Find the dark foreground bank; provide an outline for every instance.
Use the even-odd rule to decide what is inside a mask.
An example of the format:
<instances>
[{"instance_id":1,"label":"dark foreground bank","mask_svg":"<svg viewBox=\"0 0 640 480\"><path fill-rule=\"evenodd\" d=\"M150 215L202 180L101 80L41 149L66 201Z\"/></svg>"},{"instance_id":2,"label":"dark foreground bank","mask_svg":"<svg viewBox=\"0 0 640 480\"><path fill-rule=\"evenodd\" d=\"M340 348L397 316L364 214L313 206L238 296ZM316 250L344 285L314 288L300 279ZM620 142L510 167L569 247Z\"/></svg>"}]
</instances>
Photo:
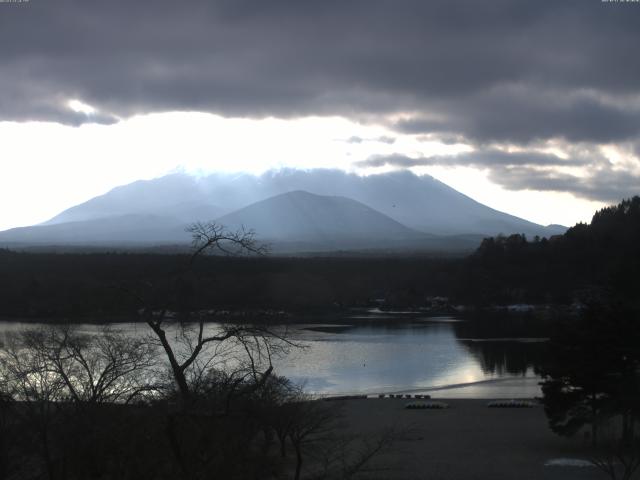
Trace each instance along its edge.
<instances>
[{"instance_id":1,"label":"dark foreground bank","mask_svg":"<svg viewBox=\"0 0 640 480\"><path fill-rule=\"evenodd\" d=\"M469 479L517 480L564 479L601 479L608 478L593 466L558 466L558 464L577 463L562 460L585 460L589 458L588 442L581 435L571 440L557 436L550 431L542 406L527 408L487 408L488 400L462 399L444 400L450 407L446 409L404 409L407 399L367 399L342 401L345 427L355 434L367 436L391 427L402 433L385 453L375 458L370 466L369 478L470 480Z\"/></svg>"}]
</instances>

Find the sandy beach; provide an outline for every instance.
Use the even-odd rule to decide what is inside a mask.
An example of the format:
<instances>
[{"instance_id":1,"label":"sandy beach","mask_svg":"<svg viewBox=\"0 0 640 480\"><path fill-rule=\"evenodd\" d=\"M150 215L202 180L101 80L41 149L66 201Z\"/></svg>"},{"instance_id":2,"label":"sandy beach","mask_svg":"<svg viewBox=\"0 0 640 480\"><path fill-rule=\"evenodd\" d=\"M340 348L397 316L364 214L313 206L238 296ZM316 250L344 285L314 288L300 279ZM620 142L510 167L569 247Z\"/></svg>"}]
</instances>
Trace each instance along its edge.
<instances>
[{"instance_id":1,"label":"sandy beach","mask_svg":"<svg viewBox=\"0 0 640 480\"><path fill-rule=\"evenodd\" d=\"M390 426L405 432L386 454L376 459L375 466L384 467L384 471L373 472L368 478L426 479L490 479L494 480L583 479L603 479L608 478L594 467L560 466L544 466L548 462L560 459L587 459L585 439L567 439L555 435L548 427L543 408L539 406L532 408L487 408L487 400L469 399L438 399L450 405L448 409L409 410L403 407L411 400L399 399L370 399L342 401L347 432L372 435Z\"/></svg>"}]
</instances>

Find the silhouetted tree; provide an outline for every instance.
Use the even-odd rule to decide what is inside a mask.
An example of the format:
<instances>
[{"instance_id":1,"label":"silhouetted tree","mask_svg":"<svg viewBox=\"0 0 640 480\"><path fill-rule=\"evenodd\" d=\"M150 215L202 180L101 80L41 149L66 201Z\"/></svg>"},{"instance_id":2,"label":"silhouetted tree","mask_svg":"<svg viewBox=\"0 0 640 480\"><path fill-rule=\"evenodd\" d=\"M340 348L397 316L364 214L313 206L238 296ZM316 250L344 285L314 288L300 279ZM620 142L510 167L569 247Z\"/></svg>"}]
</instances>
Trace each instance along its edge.
<instances>
[{"instance_id":1,"label":"silhouetted tree","mask_svg":"<svg viewBox=\"0 0 640 480\"><path fill-rule=\"evenodd\" d=\"M264 323L253 322L231 324L223 323L214 329L205 328L206 321L210 318L207 314L187 312L188 322L173 322L166 307L158 309L139 294L134 293L142 305L142 314L145 321L149 326L166 355L173 378L183 402L191 401L193 387L197 382L188 380L200 378L213 362L226 362L230 354L237 359L239 354L246 354L244 360L248 361L250 371L241 378L251 375L257 383L261 382L269 376L273 370L271 359L284 337L269 330ZM193 253L190 258L188 269L192 267L197 258L210 252L227 255L237 255L245 253L262 255L266 250L264 246L256 244L254 232L242 230L231 232L215 222L203 223L199 222L190 226L187 230L193 237ZM167 333L167 326L178 327L178 333L173 344ZM244 370L246 365L243 360L237 371ZM265 368L259 373L258 368Z\"/></svg>"},{"instance_id":2,"label":"silhouetted tree","mask_svg":"<svg viewBox=\"0 0 640 480\"><path fill-rule=\"evenodd\" d=\"M14 409L15 403L7 386L7 380L0 371L0 480L8 479L14 467L13 462L16 456L15 451L14 438L19 434L14 427L16 423L11 419L15 414Z\"/></svg>"},{"instance_id":3,"label":"silhouetted tree","mask_svg":"<svg viewBox=\"0 0 640 480\"><path fill-rule=\"evenodd\" d=\"M242 322L230 322L215 316L216 324L206 323L213 318L206 312L180 312L185 315L178 322L167 308L156 308L141 296L137 295L143 306L142 315L166 357L179 401L179 409L167 413L165 432L173 455L184 478L196 478L213 465L230 473L229 461L235 464L234 468L255 467L256 463L242 461L242 457L251 455L250 451L242 449L241 443L251 443L260 428L260 422L245 414L239 423L231 420L231 404L239 399L241 404L246 405L254 394L265 387L273 371L272 357L280 354L291 344L284 333L275 332L263 319L244 318ZM193 275L193 267L198 258L210 252L234 256L242 253L261 254L265 251L263 247L256 244L253 231L230 232L216 223L196 223L187 230L193 234L193 252L185 273Z\"/></svg>"},{"instance_id":4,"label":"silhouetted tree","mask_svg":"<svg viewBox=\"0 0 640 480\"><path fill-rule=\"evenodd\" d=\"M599 430L601 431L599 443L597 447L589 457L590 462L601 470L613 480L630 480L640 467L640 436L633 435L629 438L625 438L620 436L619 430L611 419L607 419L600 423Z\"/></svg>"},{"instance_id":5,"label":"silhouetted tree","mask_svg":"<svg viewBox=\"0 0 640 480\"><path fill-rule=\"evenodd\" d=\"M634 437L634 426L640 418L640 321L636 311L608 305L594 304L579 316L565 322L551 340L550 348L551 356L547 365L541 372L545 380L542 384L543 400L551 428L558 434L571 436L586 425L590 425L593 444L598 443L598 426L608 419L619 416L622 421L622 440L629 441Z\"/></svg>"},{"instance_id":6,"label":"silhouetted tree","mask_svg":"<svg viewBox=\"0 0 640 480\"><path fill-rule=\"evenodd\" d=\"M103 327L98 334L81 334L71 325L48 326L38 330L25 330L20 337L22 346L29 351L38 354L46 363L48 372L63 382L65 387L64 391L69 400L78 404L109 403L128 403L143 394L147 394L158 389L158 385L153 383L153 374L152 369L155 365L156 355L155 349L143 339L125 335L108 326Z\"/></svg>"},{"instance_id":7,"label":"silhouetted tree","mask_svg":"<svg viewBox=\"0 0 640 480\"><path fill-rule=\"evenodd\" d=\"M29 457L28 444L38 445L37 453L41 457L47 477L52 480L67 478L87 478L87 472L104 469L110 453L118 450L118 443L124 442L123 433L116 434L123 410L109 407L115 404L127 404L144 393L146 399L149 393L156 390L151 369L154 364L155 352L146 342L118 333L107 327L94 335L79 333L76 328L66 325L59 325L33 329L27 329L9 337L0 354L0 366L5 393L19 404L9 425L15 430L20 430L24 443L21 447L25 456Z\"/></svg>"},{"instance_id":8,"label":"silhouetted tree","mask_svg":"<svg viewBox=\"0 0 640 480\"><path fill-rule=\"evenodd\" d=\"M59 376L51 374L52 368L45 354L41 351L25 348L21 338L26 332L19 336L12 336L7 339L0 357L0 364L7 387L13 398L20 402L21 407L17 410L23 419L23 425L26 435L31 437L33 444L37 446L36 452L44 464L46 474L49 480L59 479L59 465L57 461L59 457L59 446L54 441L55 430L60 424L61 415L60 402L66 399L67 395L63 379Z\"/></svg>"}]
</instances>

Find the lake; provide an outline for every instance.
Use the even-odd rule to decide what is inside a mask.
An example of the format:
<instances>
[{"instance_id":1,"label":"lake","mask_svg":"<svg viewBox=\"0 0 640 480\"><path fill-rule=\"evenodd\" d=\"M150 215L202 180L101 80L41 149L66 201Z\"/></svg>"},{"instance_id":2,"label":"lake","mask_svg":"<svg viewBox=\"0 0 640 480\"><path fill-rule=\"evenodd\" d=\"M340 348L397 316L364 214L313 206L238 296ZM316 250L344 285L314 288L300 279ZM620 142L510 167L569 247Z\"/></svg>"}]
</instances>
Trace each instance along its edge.
<instances>
[{"instance_id":1,"label":"lake","mask_svg":"<svg viewBox=\"0 0 640 480\"><path fill-rule=\"evenodd\" d=\"M540 395L539 378L535 373L535 366L539 364L544 354L545 338L500 335L494 328L484 327L475 320L447 316L433 317L368 311L361 314L343 317L337 322L322 324L299 324L289 328L292 339L305 348L294 349L286 356L275 361L275 371L302 385L307 392L318 395L401 393L426 393L435 398L528 398ZM126 323L113 326L131 335L146 335L149 331L146 325L137 323ZM0 326L0 337L23 328L26 324L19 322L2 322ZM90 333L98 330L96 325L78 325L78 329ZM507 328L502 333L514 335ZM215 323L207 328L215 328Z\"/></svg>"},{"instance_id":2,"label":"lake","mask_svg":"<svg viewBox=\"0 0 640 480\"><path fill-rule=\"evenodd\" d=\"M358 318L357 323L338 325L305 325L297 327L295 335L307 348L303 350L295 350L277 364L278 373L304 385L307 391L320 394L426 393L434 397L465 398L520 398L540 396L539 377L533 372L543 356L545 342L542 338L510 337L487 338L460 336L468 332L462 326L466 320L450 317L387 318L383 323L374 317L372 322L362 323L363 318Z\"/></svg>"}]
</instances>

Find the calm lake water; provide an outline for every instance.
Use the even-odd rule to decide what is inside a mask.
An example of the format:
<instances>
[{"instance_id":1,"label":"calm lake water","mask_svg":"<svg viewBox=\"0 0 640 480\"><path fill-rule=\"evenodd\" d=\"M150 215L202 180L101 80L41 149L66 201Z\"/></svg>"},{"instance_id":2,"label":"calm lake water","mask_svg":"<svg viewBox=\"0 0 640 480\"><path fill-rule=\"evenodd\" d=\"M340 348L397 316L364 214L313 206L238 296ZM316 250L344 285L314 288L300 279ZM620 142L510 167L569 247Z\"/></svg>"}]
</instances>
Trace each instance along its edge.
<instances>
[{"instance_id":1,"label":"calm lake water","mask_svg":"<svg viewBox=\"0 0 640 480\"><path fill-rule=\"evenodd\" d=\"M292 352L278 364L278 372L304 385L306 390L320 394L427 393L434 397L465 398L506 398L540 396L539 378L534 372L534 368L542 354L544 343L540 338L462 338L455 318L447 317L407 320L399 319L394 323L335 326L306 325L297 331L296 335L308 348Z\"/></svg>"},{"instance_id":2,"label":"calm lake water","mask_svg":"<svg viewBox=\"0 0 640 480\"><path fill-rule=\"evenodd\" d=\"M303 385L306 391L319 395L401 393L429 393L432 397L465 398L519 398L539 396L540 390L534 368L542 358L545 342L542 338L498 336L491 330L491 337L472 335L486 330L461 318L445 317L429 317L368 313L363 315L342 318L340 324L309 324L290 327L292 338L306 348L292 350L289 354L275 362L275 372ZM147 335L147 325L131 323L114 326L130 335ZM0 326L0 338L10 332L24 328L25 324L18 322L2 322ZM94 333L99 327L92 325L79 325L78 329Z\"/></svg>"}]
</instances>

